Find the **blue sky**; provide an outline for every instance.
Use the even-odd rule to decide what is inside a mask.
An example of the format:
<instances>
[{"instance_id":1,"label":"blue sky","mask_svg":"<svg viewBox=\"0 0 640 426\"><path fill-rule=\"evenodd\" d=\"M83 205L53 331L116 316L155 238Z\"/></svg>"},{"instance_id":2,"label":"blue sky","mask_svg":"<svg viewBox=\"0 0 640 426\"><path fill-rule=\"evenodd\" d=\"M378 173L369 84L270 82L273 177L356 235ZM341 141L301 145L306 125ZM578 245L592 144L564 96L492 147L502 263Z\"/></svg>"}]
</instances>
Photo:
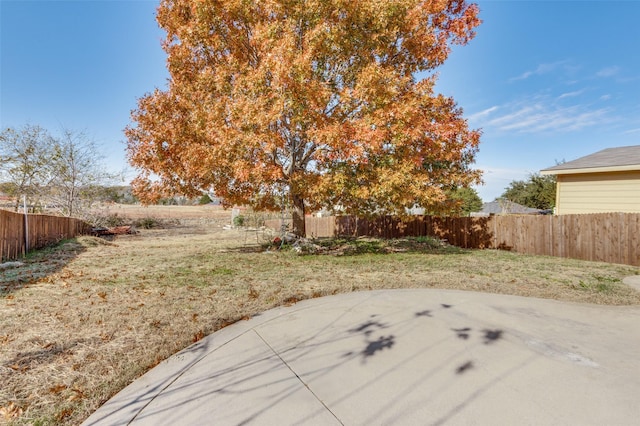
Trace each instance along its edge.
<instances>
[{"instance_id":1,"label":"blue sky","mask_svg":"<svg viewBox=\"0 0 640 426\"><path fill-rule=\"evenodd\" d=\"M477 188L482 198L488 202L499 196L513 179L520 179L562 160L571 160L612 146L640 145L640 1L553 1L479 0L483 23L477 30L477 37L466 46L456 46L447 62L439 70L438 91L455 98L473 128L483 128L483 138L475 166L485 171L485 185ZM154 19L157 1L137 0L85 1L58 1L0 0L0 123L1 127L19 127L26 123L42 125L56 135L62 127L84 131L102 147L110 170L119 171L126 167L123 130L138 98L157 87L164 89L168 75L165 66L165 56L160 46L163 36Z\"/></svg>"}]
</instances>

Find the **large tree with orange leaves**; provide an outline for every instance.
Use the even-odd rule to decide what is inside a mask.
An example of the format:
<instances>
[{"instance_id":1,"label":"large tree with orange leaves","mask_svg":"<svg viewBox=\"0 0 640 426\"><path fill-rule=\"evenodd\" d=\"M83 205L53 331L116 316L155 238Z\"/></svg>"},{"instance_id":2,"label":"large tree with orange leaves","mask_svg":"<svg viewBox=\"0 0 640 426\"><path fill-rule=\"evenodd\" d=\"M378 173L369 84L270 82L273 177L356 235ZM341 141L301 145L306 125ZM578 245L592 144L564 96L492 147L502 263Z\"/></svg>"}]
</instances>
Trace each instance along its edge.
<instances>
[{"instance_id":1,"label":"large tree with orange leaves","mask_svg":"<svg viewBox=\"0 0 640 426\"><path fill-rule=\"evenodd\" d=\"M419 205L433 212L450 211L449 190L479 182L480 172L471 168L479 144L479 132L469 128L454 100L435 93L436 68L446 60L452 44L467 44L479 22L477 5L455 0L162 0L157 12L158 24L168 33L163 46L168 55L169 87L142 97L132 115L133 123L126 130L129 162L141 171L132 184L137 195L150 202L171 190L193 195L212 187L226 205L243 204L259 209L279 209L284 198L293 209L294 232L304 235L304 212L322 207L337 208L349 214L404 213L406 208Z\"/></svg>"}]
</instances>

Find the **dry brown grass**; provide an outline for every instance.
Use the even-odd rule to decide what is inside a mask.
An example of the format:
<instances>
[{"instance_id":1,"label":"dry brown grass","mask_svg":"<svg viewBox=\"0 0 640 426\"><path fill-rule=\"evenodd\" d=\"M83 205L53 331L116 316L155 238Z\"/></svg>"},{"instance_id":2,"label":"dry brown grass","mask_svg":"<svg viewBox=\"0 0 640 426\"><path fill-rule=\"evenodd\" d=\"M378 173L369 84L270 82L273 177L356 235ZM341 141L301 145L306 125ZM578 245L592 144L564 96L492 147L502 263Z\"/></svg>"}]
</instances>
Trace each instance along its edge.
<instances>
[{"instance_id":1,"label":"dry brown grass","mask_svg":"<svg viewBox=\"0 0 640 426\"><path fill-rule=\"evenodd\" d=\"M450 288L605 304L640 304L640 293L622 284L621 277L639 273L639 268L554 258L528 256L496 251L466 251L450 249L420 250L420 244L406 252L375 254L377 241L359 241L362 254L339 256L300 256L290 251L265 252L258 244L262 239L261 233L221 229L229 219L219 212L220 223L207 225L144 231L137 235L123 236L110 243L90 237L82 237L27 259L23 267L0 271L0 384L0 419L21 424L78 424L111 396L163 359L225 325L250 317L269 308L303 299L351 291L387 288Z\"/></svg>"}]
</instances>

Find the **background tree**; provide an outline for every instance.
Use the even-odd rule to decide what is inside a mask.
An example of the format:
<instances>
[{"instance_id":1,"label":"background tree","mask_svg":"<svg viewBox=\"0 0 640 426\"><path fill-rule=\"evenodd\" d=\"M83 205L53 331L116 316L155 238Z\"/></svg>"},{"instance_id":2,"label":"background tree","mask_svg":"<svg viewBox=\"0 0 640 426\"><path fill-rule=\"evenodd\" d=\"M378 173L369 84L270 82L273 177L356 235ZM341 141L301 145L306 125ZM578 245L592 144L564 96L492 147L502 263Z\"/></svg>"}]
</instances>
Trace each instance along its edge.
<instances>
[{"instance_id":1,"label":"background tree","mask_svg":"<svg viewBox=\"0 0 640 426\"><path fill-rule=\"evenodd\" d=\"M207 193L204 193L200 198L198 202L199 205L203 205L210 204L212 201L210 197Z\"/></svg>"},{"instance_id":2,"label":"background tree","mask_svg":"<svg viewBox=\"0 0 640 426\"><path fill-rule=\"evenodd\" d=\"M452 191L450 195L453 200L459 200L459 205L456 210L454 210L453 214L461 216L468 216L472 212L476 212L482 209L483 202L475 189L466 187L468 188L459 188Z\"/></svg>"},{"instance_id":3,"label":"background tree","mask_svg":"<svg viewBox=\"0 0 640 426\"><path fill-rule=\"evenodd\" d=\"M18 209L22 196L26 196L30 206L46 203L48 207L70 216L82 213L82 209L103 195L104 191L103 185L110 183L117 175L106 172L98 147L84 133L62 128L62 137L55 137L40 126L26 125L19 129L9 128L0 133L0 178L4 192L16 198L15 210Z\"/></svg>"},{"instance_id":4,"label":"background tree","mask_svg":"<svg viewBox=\"0 0 640 426\"><path fill-rule=\"evenodd\" d=\"M48 198L54 205L59 206L61 212L65 215L70 216L79 214L95 200L100 197L102 190L101 186L115 178L114 174L108 173L103 166L103 157L100 153L96 144L83 133L67 129L63 129L61 138L54 139L52 154L48 166L51 176Z\"/></svg>"},{"instance_id":5,"label":"background tree","mask_svg":"<svg viewBox=\"0 0 640 426\"><path fill-rule=\"evenodd\" d=\"M10 196L15 197L15 210L18 210L22 197L26 196L29 205L37 204L49 179L48 161L50 160L53 146L53 139L47 131L39 126L28 124L19 129L11 128L5 129L0 135L0 178L5 185L3 190Z\"/></svg>"},{"instance_id":6,"label":"background tree","mask_svg":"<svg viewBox=\"0 0 640 426\"><path fill-rule=\"evenodd\" d=\"M556 175L541 175L537 173L530 174L528 180L515 180L511 182L502 195L501 198L532 208L541 209L554 209L556 200Z\"/></svg>"},{"instance_id":7,"label":"background tree","mask_svg":"<svg viewBox=\"0 0 640 426\"><path fill-rule=\"evenodd\" d=\"M466 186L479 181L480 172L471 168L479 142L479 131L470 130L454 100L433 92L437 76L432 72L447 59L451 43L465 45L472 37L479 22L477 6L461 0L430 1L414 0L272 0L266 1L162 0L157 13L158 24L168 33L162 48L167 52L170 77L168 91L157 91L140 99L127 130L129 162L141 172L132 184L137 196L150 203L175 190L193 197L212 186L226 205L247 204L258 210L279 208L284 197L292 207L294 232L303 236L305 209L338 208L349 214L404 214L406 208L419 205L430 211L450 211L451 201L445 193L452 187Z\"/></svg>"},{"instance_id":8,"label":"background tree","mask_svg":"<svg viewBox=\"0 0 640 426\"><path fill-rule=\"evenodd\" d=\"M98 192L96 201L112 203L125 204L134 204L138 202L137 198L131 193L131 188L128 186L116 185L114 186L102 186L98 188Z\"/></svg>"}]
</instances>

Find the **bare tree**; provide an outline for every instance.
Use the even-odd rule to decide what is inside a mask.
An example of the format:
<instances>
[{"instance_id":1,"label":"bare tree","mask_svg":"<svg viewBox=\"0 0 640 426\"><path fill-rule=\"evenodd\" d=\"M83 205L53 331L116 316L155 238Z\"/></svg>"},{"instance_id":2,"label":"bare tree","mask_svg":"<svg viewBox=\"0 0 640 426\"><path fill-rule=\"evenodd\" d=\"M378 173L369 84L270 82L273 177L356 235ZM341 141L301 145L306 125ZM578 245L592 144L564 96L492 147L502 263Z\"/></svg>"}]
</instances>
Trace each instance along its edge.
<instances>
[{"instance_id":1,"label":"bare tree","mask_svg":"<svg viewBox=\"0 0 640 426\"><path fill-rule=\"evenodd\" d=\"M60 210L65 215L70 216L79 214L97 198L100 190L100 186L115 178L114 174L107 173L103 165L103 157L94 141L87 137L86 133L63 129L61 137L54 140L51 160L48 167L51 175L49 198Z\"/></svg>"},{"instance_id":2,"label":"bare tree","mask_svg":"<svg viewBox=\"0 0 640 426\"><path fill-rule=\"evenodd\" d=\"M54 140L46 130L39 126L26 124L21 129L7 128L0 135L0 174L8 195L15 197L15 210L17 211L22 197L26 196L30 204L37 204L40 199L49 180L48 162L51 157Z\"/></svg>"}]
</instances>

